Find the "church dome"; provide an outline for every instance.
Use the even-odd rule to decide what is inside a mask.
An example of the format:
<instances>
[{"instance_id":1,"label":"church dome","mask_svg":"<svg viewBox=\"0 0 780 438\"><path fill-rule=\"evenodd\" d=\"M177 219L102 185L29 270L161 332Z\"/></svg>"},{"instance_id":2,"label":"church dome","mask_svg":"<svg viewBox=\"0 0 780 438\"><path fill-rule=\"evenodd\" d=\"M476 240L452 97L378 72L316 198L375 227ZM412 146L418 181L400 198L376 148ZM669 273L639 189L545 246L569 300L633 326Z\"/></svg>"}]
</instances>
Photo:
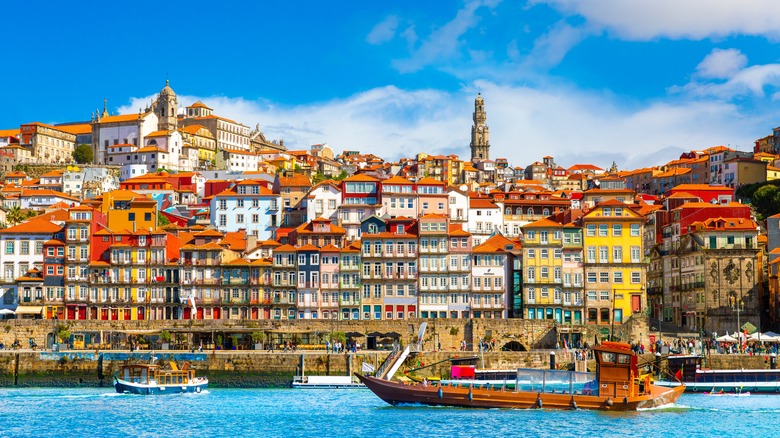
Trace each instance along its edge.
<instances>
[{"instance_id":1,"label":"church dome","mask_svg":"<svg viewBox=\"0 0 780 438\"><path fill-rule=\"evenodd\" d=\"M171 87L169 85L169 80L166 80L166 84L164 88L161 90L160 94L163 95L175 95L175 93Z\"/></svg>"}]
</instances>

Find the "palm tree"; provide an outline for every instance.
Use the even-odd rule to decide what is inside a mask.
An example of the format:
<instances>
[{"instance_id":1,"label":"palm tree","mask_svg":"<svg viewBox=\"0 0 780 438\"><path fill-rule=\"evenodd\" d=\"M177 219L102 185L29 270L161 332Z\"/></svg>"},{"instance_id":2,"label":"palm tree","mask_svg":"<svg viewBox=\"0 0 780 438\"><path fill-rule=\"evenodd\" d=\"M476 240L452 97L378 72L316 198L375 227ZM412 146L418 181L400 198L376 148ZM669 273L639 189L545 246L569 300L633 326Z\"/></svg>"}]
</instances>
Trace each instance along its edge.
<instances>
[{"instance_id":1,"label":"palm tree","mask_svg":"<svg viewBox=\"0 0 780 438\"><path fill-rule=\"evenodd\" d=\"M15 225L25 220L25 215L21 209L19 205L15 205L10 208L7 214L7 220L9 224Z\"/></svg>"}]
</instances>

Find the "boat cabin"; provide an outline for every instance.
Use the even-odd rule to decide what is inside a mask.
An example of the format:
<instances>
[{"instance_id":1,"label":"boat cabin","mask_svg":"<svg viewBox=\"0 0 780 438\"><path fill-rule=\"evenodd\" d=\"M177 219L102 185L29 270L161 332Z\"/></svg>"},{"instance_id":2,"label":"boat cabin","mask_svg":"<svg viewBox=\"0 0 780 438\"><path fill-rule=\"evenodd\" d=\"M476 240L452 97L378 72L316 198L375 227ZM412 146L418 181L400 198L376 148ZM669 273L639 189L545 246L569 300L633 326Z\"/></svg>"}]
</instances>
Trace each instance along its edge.
<instances>
[{"instance_id":1,"label":"boat cabin","mask_svg":"<svg viewBox=\"0 0 780 438\"><path fill-rule=\"evenodd\" d=\"M650 388L651 375L640 376L638 370L638 357L632 352L629 344L616 342L604 342L600 345L593 348L596 359L599 390L599 395L606 395L615 398L631 397L646 394L646 390Z\"/></svg>"},{"instance_id":2,"label":"boat cabin","mask_svg":"<svg viewBox=\"0 0 780 438\"><path fill-rule=\"evenodd\" d=\"M171 369L160 369L159 365L141 364L127 365L122 368L121 378L127 382L151 385L165 385L188 384L195 378L195 371L189 367L189 363L185 362L180 370L175 363L171 363Z\"/></svg>"}]
</instances>

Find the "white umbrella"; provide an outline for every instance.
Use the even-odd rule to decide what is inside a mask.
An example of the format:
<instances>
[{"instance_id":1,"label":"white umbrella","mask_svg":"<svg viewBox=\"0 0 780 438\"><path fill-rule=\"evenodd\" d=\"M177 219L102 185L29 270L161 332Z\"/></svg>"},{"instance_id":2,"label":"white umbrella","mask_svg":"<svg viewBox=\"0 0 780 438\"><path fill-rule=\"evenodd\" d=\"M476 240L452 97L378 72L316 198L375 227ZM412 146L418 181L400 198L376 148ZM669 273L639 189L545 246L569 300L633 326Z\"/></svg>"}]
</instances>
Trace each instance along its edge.
<instances>
[{"instance_id":1,"label":"white umbrella","mask_svg":"<svg viewBox=\"0 0 780 438\"><path fill-rule=\"evenodd\" d=\"M0 309L0 315L12 315L16 313L12 310L8 309Z\"/></svg>"},{"instance_id":2,"label":"white umbrella","mask_svg":"<svg viewBox=\"0 0 780 438\"><path fill-rule=\"evenodd\" d=\"M721 342L735 342L738 340L737 339L727 334L728 335L726 335L716 338L716 341Z\"/></svg>"}]
</instances>

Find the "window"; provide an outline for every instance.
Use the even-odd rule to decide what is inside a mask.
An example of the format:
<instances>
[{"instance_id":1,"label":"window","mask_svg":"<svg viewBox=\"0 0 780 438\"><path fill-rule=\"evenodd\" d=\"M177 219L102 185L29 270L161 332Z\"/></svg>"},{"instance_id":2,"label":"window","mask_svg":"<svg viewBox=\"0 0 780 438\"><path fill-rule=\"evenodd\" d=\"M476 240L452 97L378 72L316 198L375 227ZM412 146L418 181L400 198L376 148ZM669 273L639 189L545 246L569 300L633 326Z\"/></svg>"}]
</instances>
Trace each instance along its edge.
<instances>
[{"instance_id":1,"label":"window","mask_svg":"<svg viewBox=\"0 0 780 438\"><path fill-rule=\"evenodd\" d=\"M613 224L612 226L613 230L612 232L613 236L617 237L622 236L622 226L619 224Z\"/></svg>"},{"instance_id":2,"label":"window","mask_svg":"<svg viewBox=\"0 0 780 438\"><path fill-rule=\"evenodd\" d=\"M590 263L595 263L596 261L596 247L592 246L588 246L590 247L587 247L587 262Z\"/></svg>"},{"instance_id":3,"label":"window","mask_svg":"<svg viewBox=\"0 0 780 438\"><path fill-rule=\"evenodd\" d=\"M609 283L609 272L600 272L599 275L599 282L602 283Z\"/></svg>"},{"instance_id":4,"label":"window","mask_svg":"<svg viewBox=\"0 0 780 438\"><path fill-rule=\"evenodd\" d=\"M632 246L630 252L631 250L631 263L639 263L640 261L640 247L638 246Z\"/></svg>"},{"instance_id":5,"label":"window","mask_svg":"<svg viewBox=\"0 0 780 438\"><path fill-rule=\"evenodd\" d=\"M540 272L540 278L546 279L549 277L548 268L549 267L541 267Z\"/></svg>"},{"instance_id":6,"label":"window","mask_svg":"<svg viewBox=\"0 0 780 438\"><path fill-rule=\"evenodd\" d=\"M560 249L554 249L554 258L557 259L561 259L562 250Z\"/></svg>"},{"instance_id":7,"label":"window","mask_svg":"<svg viewBox=\"0 0 780 438\"><path fill-rule=\"evenodd\" d=\"M600 300L606 301L610 299L609 295L609 291L600 291L599 296L600 294Z\"/></svg>"},{"instance_id":8,"label":"window","mask_svg":"<svg viewBox=\"0 0 780 438\"><path fill-rule=\"evenodd\" d=\"M614 247L613 248L613 263L622 263L622 258L623 260L622 253L622 247L620 246L616 246Z\"/></svg>"},{"instance_id":9,"label":"window","mask_svg":"<svg viewBox=\"0 0 780 438\"><path fill-rule=\"evenodd\" d=\"M606 246L603 246L599 247L599 262L602 263L608 263L608 258L609 248Z\"/></svg>"},{"instance_id":10,"label":"window","mask_svg":"<svg viewBox=\"0 0 780 438\"><path fill-rule=\"evenodd\" d=\"M298 257L298 265L301 266L306 265L306 257L304 254L300 254Z\"/></svg>"},{"instance_id":11,"label":"window","mask_svg":"<svg viewBox=\"0 0 780 438\"><path fill-rule=\"evenodd\" d=\"M630 234L632 237L636 237L640 236L640 224L631 224L630 227Z\"/></svg>"},{"instance_id":12,"label":"window","mask_svg":"<svg viewBox=\"0 0 780 438\"><path fill-rule=\"evenodd\" d=\"M236 222L240 224L243 224L244 222L244 215L242 214L237 214L236 218Z\"/></svg>"},{"instance_id":13,"label":"window","mask_svg":"<svg viewBox=\"0 0 780 438\"><path fill-rule=\"evenodd\" d=\"M597 274L594 272L588 272L587 275L587 283L596 283L597 281Z\"/></svg>"},{"instance_id":14,"label":"window","mask_svg":"<svg viewBox=\"0 0 780 438\"><path fill-rule=\"evenodd\" d=\"M616 271L614 272L613 273L613 283L623 283L623 279L622 272L620 271Z\"/></svg>"},{"instance_id":15,"label":"window","mask_svg":"<svg viewBox=\"0 0 780 438\"><path fill-rule=\"evenodd\" d=\"M527 270L527 280L532 281L536 280L535 279L535 268L531 267L530 266Z\"/></svg>"},{"instance_id":16,"label":"window","mask_svg":"<svg viewBox=\"0 0 780 438\"><path fill-rule=\"evenodd\" d=\"M608 225L606 224L599 224L598 229L599 227L599 235L600 237L604 237L608 236Z\"/></svg>"},{"instance_id":17,"label":"window","mask_svg":"<svg viewBox=\"0 0 780 438\"><path fill-rule=\"evenodd\" d=\"M225 227L227 222L226 215L222 214L220 214L219 217L219 226L221 227Z\"/></svg>"},{"instance_id":18,"label":"window","mask_svg":"<svg viewBox=\"0 0 780 438\"><path fill-rule=\"evenodd\" d=\"M531 259L535 258L535 249L528 249L527 252L528 258Z\"/></svg>"},{"instance_id":19,"label":"window","mask_svg":"<svg viewBox=\"0 0 780 438\"><path fill-rule=\"evenodd\" d=\"M548 249L541 249L540 252L540 256L542 259L546 259L549 258L549 253Z\"/></svg>"},{"instance_id":20,"label":"window","mask_svg":"<svg viewBox=\"0 0 780 438\"><path fill-rule=\"evenodd\" d=\"M5 247L5 254L14 254L15 252L15 242L13 241L7 241Z\"/></svg>"},{"instance_id":21,"label":"window","mask_svg":"<svg viewBox=\"0 0 780 438\"><path fill-rule=\"evenodd\" d=\"M135 219L135 213L131 213L133 212L129 213L128 214L128 220L131 221L135 221L136 217Z\"/></svg>"},{"instance_id":22,"label":"window","mask_svg":"<svg viewBox=\"0 0 780 438\"><path fill-rule=\"evenodd\" d=\"M596 228L595 224L589 224L587 225L586 226L586 232L588 237L593 237L597 234L595 232Z\"/></svg>"},{"instance_id":23,"label":"window","mask_svg":"<svg viewBox=\"0 0 780 438\"><path fill-rule=\"evenodd\" d=\"M641 273L639 272L631 272L631 283L633 284L637 284L641 283Z\"/></svg>"}]
</instances>

